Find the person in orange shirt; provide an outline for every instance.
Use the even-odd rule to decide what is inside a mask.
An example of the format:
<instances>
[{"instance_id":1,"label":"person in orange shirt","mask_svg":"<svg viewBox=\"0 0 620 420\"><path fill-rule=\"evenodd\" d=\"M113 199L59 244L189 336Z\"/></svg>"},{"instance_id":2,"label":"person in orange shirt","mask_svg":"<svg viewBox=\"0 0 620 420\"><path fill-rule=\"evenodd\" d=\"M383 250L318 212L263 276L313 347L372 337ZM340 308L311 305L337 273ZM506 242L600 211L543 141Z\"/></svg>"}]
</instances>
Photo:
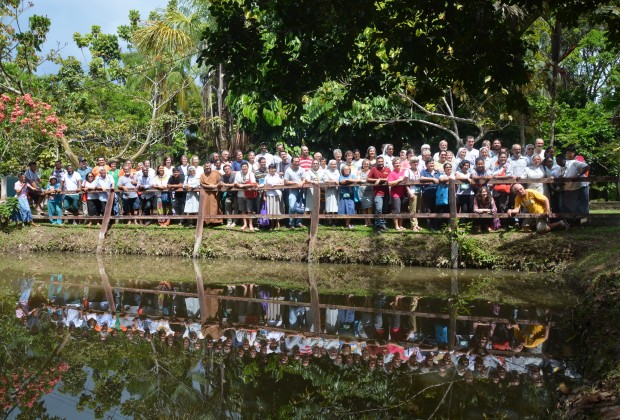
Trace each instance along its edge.
<instances>
[{"instance_id":1,"label":"person in orange shirt","mask_svg":"<svg viewBox=\"0 0 620 420\"><path fill-rule=\"evenodd\" d=\"M119 175L118 173L119 178L125 175L126 171L128 171L130 175L136 173L136 171L133 167L131 160L127 160L123 166L124 167L119 170Z\"/></svg>"},{"instance_id":2,"label":"person in orange shirt","mask_svg":"<svg viewBox=\"0 0 620 420\"><path fill-rule=\"evenodd\" d=\"M104 157L100 156L98 157L97 158L97 165L93 168L92 173L94 174L95 178L97 178L101 170L102 169L106 169L106 171L110 171L108 170L110 169L108 165L106 165L106 161Z\"/></svg>"}]
</instances>

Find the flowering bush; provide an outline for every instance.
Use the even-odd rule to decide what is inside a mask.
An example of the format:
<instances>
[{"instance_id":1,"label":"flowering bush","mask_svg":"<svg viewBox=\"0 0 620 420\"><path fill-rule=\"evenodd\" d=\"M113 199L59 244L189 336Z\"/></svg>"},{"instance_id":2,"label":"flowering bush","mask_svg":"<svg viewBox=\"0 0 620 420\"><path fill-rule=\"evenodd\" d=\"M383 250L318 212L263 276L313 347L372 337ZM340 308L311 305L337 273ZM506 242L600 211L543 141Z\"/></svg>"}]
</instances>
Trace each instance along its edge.
<instances>
[{"instance_id":1,"label":"flowering bush","mask_svg":"<svg viewBox=\"0 0 620 420\"><path fill-rule=\"evenodd\" d=\"M51 105L35 99L29 94L12 97L6 94L0 94L0 163L1 161L0 172L12 172L26 165L28 160L39 160L41 155L45 156L52 150L56 150L57 141L62 138L67 127L61 123Z\"/></svg>"},{"instance_id":2,"label":"flowering bush","mask_svg":"<svg viewBox=\"0 0 620 420\"><path fill-rule=\"evenodd\" d=\"M16 406L26 409L34 407L35 403L45 394L51 393L56 385L61 379L61 375L69 369L69 365L65 363L60 363L39 373L33 368L20 367L10 372L4 372L0 373L0 403L5 413L14 406Z\"/></svg>"}]
</instances>

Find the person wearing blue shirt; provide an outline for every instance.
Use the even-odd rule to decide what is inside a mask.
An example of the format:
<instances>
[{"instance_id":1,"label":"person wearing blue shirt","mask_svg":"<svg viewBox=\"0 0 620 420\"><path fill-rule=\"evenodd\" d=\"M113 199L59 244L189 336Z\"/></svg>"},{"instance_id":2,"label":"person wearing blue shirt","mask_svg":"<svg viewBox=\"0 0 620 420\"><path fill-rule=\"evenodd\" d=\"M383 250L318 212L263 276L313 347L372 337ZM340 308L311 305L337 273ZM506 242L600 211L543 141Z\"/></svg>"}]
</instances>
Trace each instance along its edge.
<instances>
[{"instance_id":1,"label":"person wearing blue shirt","mask_svg":"<svg viewBox=\"0 0 620 420\"><path fill-rule=\"evenodd\" d=\"M351 215L355 214L355 199L356 187L353 186L357 180L356 176L351 173L351 166L347 165L344 165L341 170L341 175L339 179L340 188L339 189L338 214L345 215ZM351 219L345 219L345 226L351 229L355 228L351 223Z\"/></svg>"},{"instance_id":2,"label":"person wearing blue shirt","mask_svg":"<svg viewBox=\"0 0 620 420\"><path fill-rule=\"evenodd\" d=\"M430 183L423 187L422 198L425 210L428 213L436 213L436 197L437 185L441 176L441 172L435 170L434 166L435 162L431 157L426 162L426 168L420 174L420 181L425 181ZM437 229L437 221L434 219L429 219L429 229L433 231Z\"/></svg>"},{"instance_id":3,"label":"person wearing blue shirt","mask_svg":"<svg viewBox=\"0 0 620 420\"><path fill-rule=\"evenodd\" d=\"M58 225L62 224L62 220L53 218L55 216L63 216L63 211L62 207L63 197L61 188L61 184L55 175L52 175L49 180L49 184L46 188L45 193L48 197L48 215L49 215L51 224Z\"/></svg>"}]
</instances>

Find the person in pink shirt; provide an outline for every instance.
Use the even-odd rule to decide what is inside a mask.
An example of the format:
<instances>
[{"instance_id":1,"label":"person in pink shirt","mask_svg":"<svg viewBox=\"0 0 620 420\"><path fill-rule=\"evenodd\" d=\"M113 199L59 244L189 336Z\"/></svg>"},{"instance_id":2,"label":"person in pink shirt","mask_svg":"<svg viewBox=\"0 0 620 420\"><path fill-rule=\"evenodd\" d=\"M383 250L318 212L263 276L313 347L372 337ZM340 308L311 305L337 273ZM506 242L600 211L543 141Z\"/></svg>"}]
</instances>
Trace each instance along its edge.
<instances>
[{"instance_id":1,"label":"person in pink shirt","mask_svg":"<svg viewBox=\"0 0 620 420\"><path fill-rule=\"evenodd\" d=\"M390 193L392 210L392 214L400 214L403 206L408 204L407 201L408 200L407 187L401 184L407 179L406 170L402 168L401 162L400 158L394 158L392 162L393 169L389 174L387 178L388 184L391 188ZM394 221L395 229L399 231L406 229L402 225L402 220L395 217Z\"/></svg>"}]
</instances>

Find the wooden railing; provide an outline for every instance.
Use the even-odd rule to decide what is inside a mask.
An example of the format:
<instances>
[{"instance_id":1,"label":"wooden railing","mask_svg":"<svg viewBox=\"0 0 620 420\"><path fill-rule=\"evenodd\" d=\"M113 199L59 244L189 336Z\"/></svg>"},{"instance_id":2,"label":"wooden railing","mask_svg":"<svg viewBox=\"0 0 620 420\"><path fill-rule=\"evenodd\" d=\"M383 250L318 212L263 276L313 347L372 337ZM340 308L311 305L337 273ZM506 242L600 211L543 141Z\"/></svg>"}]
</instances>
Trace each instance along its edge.
<instances>
[{"instance_id":1,"label":"wooden railing","mask_svg":"<svg viewBox=\"0 0 620 420\"><path fill-rule=\"evenodd\" d=\"M310 220L309 233L310 249L314 249L320 220L361 219L409 219L413 218L424 219L448 219L451 227L455 227L458 219L515 218L505 213L490 214L486 213L458 213L456 203L456 186L462 182L456 179L441 183L449 187L449 213L427 213L369 214L340 215L336 214L320 214L321 189L332 188L338 188L338 184L323 183L319 184L307 183L301 188L295 185L286 185L270 187L257 187L252 189L261 192L272 190L288 190L313 189L313 207L309 213L277 214L230 214L204 215L203 210L205 198L204 189L200 188L186 190L181 188L164 190L150 189L142 192L197 192L199 196L199 208L197 214L181 215L113 215L114 194L121 194L126 191L117 190L108 190L108 197L103 215L99 216L56 216L44 218L67 220L102 220L98 240L97 253L101 253L105 242L105 237L112 221L125 220L129 221L162 219L196 221L195 243L193 249L193 257L197 256L200 248L205 221L216 219L242 219L246 218L289 219L289 218ZM619 183L619 177L591 177L587 178L554 178L532 179L490 179L480 183L489 185L523 183L549 184L581 182L596 183ZM582 218L585 214L553 213L549 215L527 214L527 218ZM586 214L589 219L616 219L620 217L617 213L604 214ZM408 181L400 184L405 186L418 185L422 187L430 185L430 182L418 181ZM215 186L210 191L223 191L236 192L241 189ZM375 183L360 183L349 186L361 186L374 187ZM83 191L63 191L63 194L72 194L83 193ZM119 198L118 204L121 209L123 204ZM309 262L312 258L311 250L309 256Z\"/></svg>"}]
</instances>

